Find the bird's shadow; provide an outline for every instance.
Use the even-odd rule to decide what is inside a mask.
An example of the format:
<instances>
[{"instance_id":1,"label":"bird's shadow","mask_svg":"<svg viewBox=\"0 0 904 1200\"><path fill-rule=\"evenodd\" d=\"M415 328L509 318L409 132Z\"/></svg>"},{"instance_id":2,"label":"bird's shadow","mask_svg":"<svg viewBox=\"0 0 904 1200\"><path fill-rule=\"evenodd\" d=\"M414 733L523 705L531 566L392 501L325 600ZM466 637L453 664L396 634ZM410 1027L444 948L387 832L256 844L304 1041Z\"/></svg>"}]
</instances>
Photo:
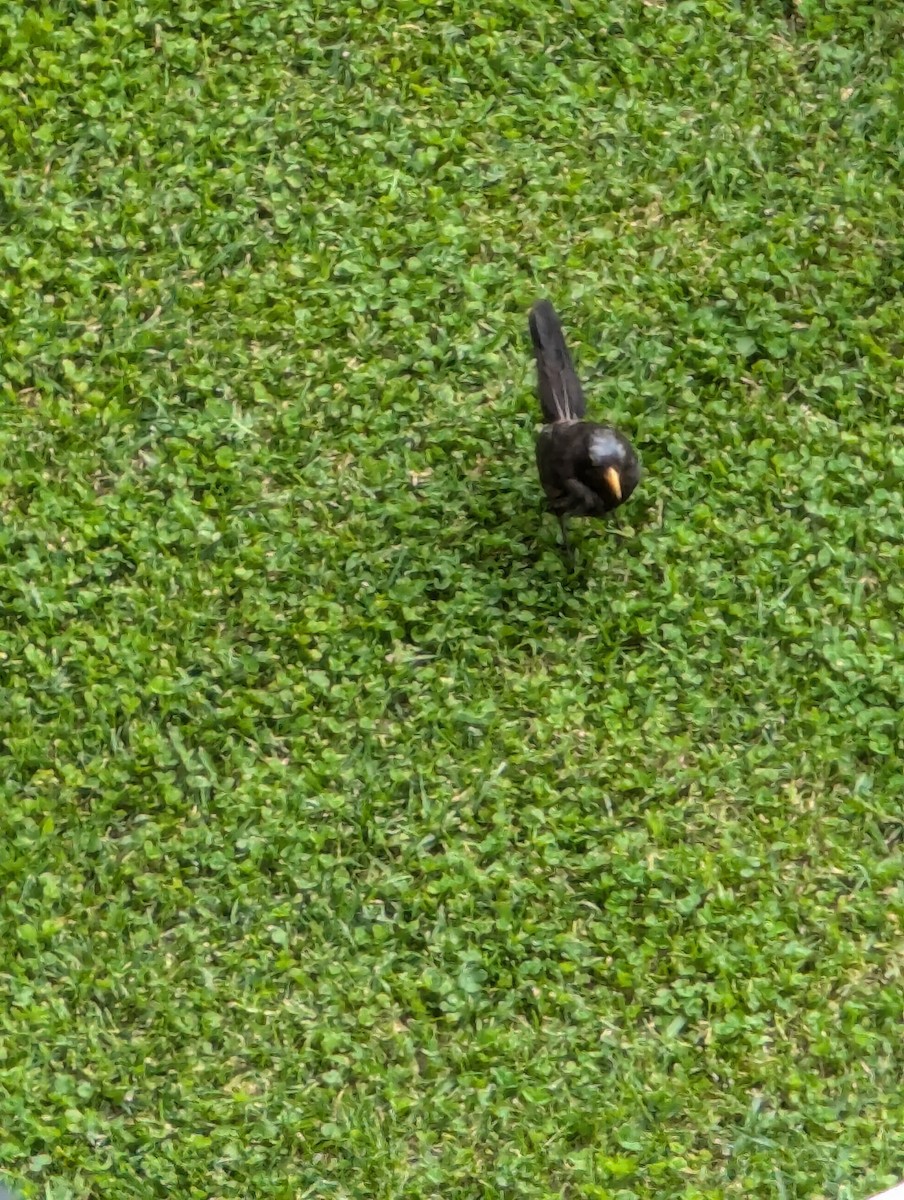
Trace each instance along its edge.
<instances>
[{"instance_id":1,"label":"bird's shadow","mask_svg":"<svg viewBox=\"0 0 904 1200\"><path fill-rule=\"evenodd\" d=\"M570 554L563 544L558 522L550 512L533 474L514 479L502 464L498 464L471 480L464 511L470 519L467 523L467 545L462 547L462 561L469 562L473 576L505 581L507 591L519 576L528 572L533 583L546 583L579 590L593 581L600 568L600 542L605 539L613 547L626 547L631 539L622 530L622 518L616 511L605 520L575 519L569 522Z\"/></svg>"}]
</instances>

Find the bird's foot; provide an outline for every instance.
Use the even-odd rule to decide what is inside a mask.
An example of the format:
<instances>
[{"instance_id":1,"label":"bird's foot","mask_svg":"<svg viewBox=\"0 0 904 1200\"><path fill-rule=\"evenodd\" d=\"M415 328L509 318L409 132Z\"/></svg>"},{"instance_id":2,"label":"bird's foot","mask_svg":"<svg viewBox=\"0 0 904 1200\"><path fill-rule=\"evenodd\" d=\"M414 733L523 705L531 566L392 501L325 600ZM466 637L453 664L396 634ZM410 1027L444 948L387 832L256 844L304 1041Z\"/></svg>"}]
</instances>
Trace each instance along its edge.
<instances>
[{"instance_id":1,"label":"bird's foot","mask_svg":"<svg viewBox=\"0 0 904 1200\"><path fill-rule=\"evenodd\" d=\"M562 535L562 542L564 554L569 567L573 570L575 566L575 558L572 546L568 534L565 515L560 515L558 519Z\"/></svg>"}]
</instances>

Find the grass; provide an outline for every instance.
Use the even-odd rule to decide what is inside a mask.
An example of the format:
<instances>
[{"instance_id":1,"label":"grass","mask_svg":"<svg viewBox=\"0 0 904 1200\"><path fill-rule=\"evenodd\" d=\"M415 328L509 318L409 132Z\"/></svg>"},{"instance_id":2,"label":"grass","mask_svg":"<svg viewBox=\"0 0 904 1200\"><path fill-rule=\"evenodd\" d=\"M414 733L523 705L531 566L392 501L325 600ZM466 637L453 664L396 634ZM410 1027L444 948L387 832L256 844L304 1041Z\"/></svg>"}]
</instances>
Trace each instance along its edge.
<instances>
[{"instance_id":1,"label":"grass","mask_svg":"<svg viewBox=\"0 0 904 1200\"><path fill-rule=\"evenodd\" d=\"M246 0L45 3L7 3L0 14L2 410L0 438L3 737L0 827L0 1167L31 1196L574 1200L861 1198L904 1175L902 793L904 384L901 115L904 23L897 5L834 1L589 3ZM567 571L540 506L531 448L536 411L524 316L538 294L561 309L595 415L613 420L637 442L647 474L617 527L581 525L577 573Z\"/></svg>"}]
</instances>

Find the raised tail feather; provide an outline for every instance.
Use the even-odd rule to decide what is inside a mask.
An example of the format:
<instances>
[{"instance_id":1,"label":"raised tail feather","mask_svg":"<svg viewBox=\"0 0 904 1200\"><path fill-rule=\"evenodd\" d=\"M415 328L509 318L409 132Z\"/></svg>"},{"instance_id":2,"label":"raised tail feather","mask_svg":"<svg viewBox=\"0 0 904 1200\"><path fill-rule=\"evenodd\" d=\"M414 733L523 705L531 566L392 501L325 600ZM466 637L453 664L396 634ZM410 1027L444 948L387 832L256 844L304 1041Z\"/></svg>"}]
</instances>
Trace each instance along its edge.
<instances>
[{"instance_id":1,"label":"raised tail feather","mask_svg":"<svg viewBox=\"0 0 904 1200\"><path fill-rule=\"evenodd\" d=\"M529 326L534 346L537 370L537 391L544 419L547 423L583 419L586 408L583 390L574 369L557 314L549 301L541 300L534 304L529 315Z\"/></svg>"}]
</instances>

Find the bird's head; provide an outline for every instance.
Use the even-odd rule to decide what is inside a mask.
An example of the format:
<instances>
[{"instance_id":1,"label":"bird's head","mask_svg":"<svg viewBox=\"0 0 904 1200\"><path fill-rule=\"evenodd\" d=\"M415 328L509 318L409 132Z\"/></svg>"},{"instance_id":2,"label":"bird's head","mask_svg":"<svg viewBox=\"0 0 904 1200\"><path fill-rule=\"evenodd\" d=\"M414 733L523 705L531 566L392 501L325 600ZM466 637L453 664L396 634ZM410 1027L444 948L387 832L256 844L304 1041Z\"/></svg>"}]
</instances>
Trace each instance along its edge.
<instances>
[{"instance_id":1,"label":"bird's head","mask_svg":"<svg viewBox=\"0 0 904 1200\"><path fill-rule=\"evenodd\" d=\"M628 499L639 481L640 468L637 456L627 439L612 429L600 428L594 430L589 443L589 457L596 474L597 490L604 500L608 509L613 509Z\"/></svg>"}]
</instances>

